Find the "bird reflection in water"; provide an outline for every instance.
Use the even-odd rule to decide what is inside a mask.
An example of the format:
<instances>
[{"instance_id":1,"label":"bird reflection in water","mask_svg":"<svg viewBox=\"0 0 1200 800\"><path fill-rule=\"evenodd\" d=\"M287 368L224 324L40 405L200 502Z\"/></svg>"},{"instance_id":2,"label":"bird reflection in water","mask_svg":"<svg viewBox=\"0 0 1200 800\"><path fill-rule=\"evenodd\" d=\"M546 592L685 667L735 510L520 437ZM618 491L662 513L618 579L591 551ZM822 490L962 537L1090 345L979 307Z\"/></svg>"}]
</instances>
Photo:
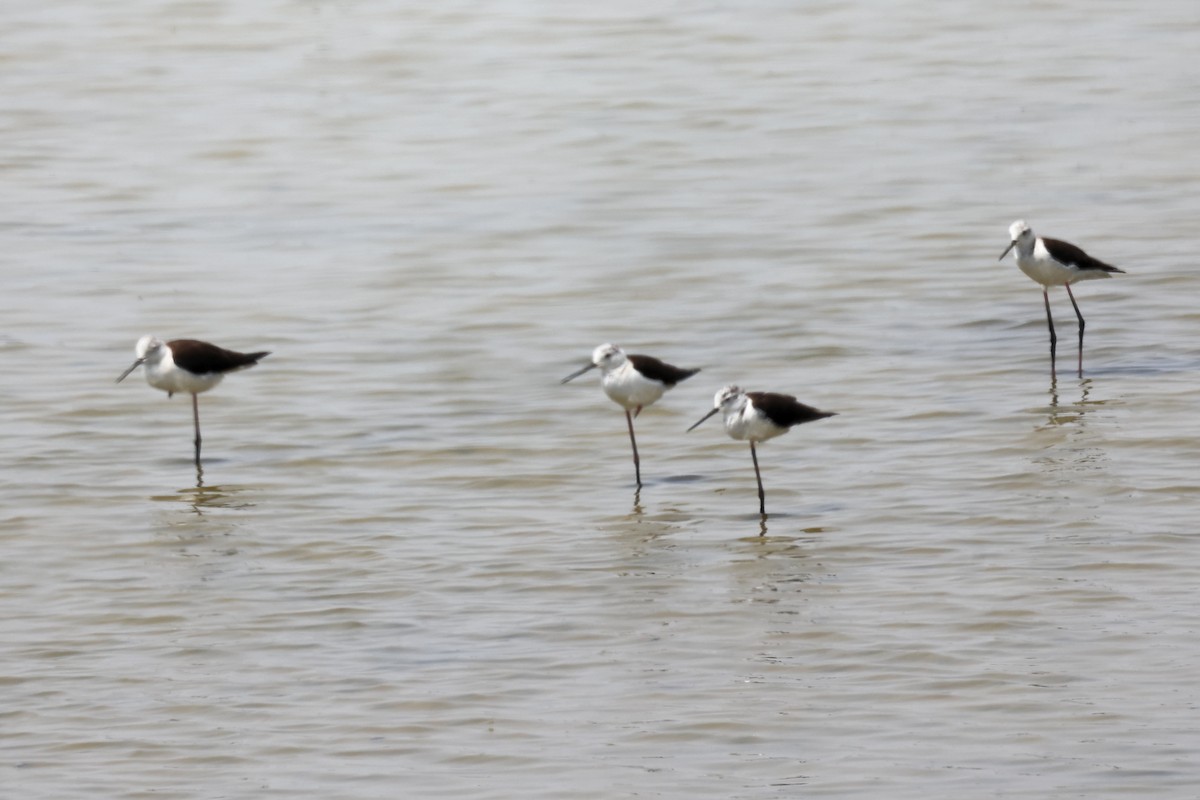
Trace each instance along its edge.
<instances>
[{"instance_id":1,"label":"bird reflection in water","mask_svg":"<svg viewBox=\"0 0 1200 800\"><path fill-rule=\"evenodd\" d=\"M826 528L818 526L811 526L806 528L794 529L788 529L786 533L778 533L770 539L778 542L791 543L805 541L810 536L827 532ZM753 536L746 536L747 540L766 542L769 534L768 519L771 515L758 517L758 532ZM793 515L787 514L776 515L778 521L785 520Z\"/></svg>"},{"instance_id":2,"label":"bird reflection in water","mask_svg":"<svg viewBox=\"0 0 1200 800\"><path fill-rule=\"evenodd\" d=\"M172 494L154 496L150 499L165 502L181 502L189 506L191 511L201 517L205 516L205 512L218 509L241 509L253 507L254 504L238 496L246 490L242 487L217 485L209 486L204 485L202 468L197 468L196 486L180 489Z\"/></svg>"},{"instance_id":3,"label":"bird reflection in water","mask_svg":"<svg viewBox=\"0 0 1200 800\"><path fill-rule=\"evenodd\" d=\"M1049 406L1042 410L1046 415L1045 422L1039 421L1033 426L1030 459L1039 474L1053 477L1054 482L1047 484L1044 477L1038 486L1059 485L1075 488L1079 486L1079 478L1082 473L1104 473L1107 469L1109 460L1105 435L1110 426L1103 424L1089 425L1102 420L1090 419L1091 415L1106 405L1108 401L1093 399L1095 386L1090 378L1078 380L1079 400L1073 400L1074 388L1067 394L1067 386L1075 386L1074 380L1064 385L1061 398L1057 382L1051 378L1049 390Z\"/></svg>"},{"instance_id":4,"label":"bird reflection in water","mask_svg":"<svg viewBox=\"0 0 1200 800\"><path fill-rule=\"evenodd\" d=\"M818 563L812 537L808 536L808 530L791 529L788 533L783 533L786 526L774 517L776 531L774 535L748 535L730 542L730 567L738 588L736 594L738 602L759 603L777 603L787 596L804 590L814 579ZM766 531L766 522L760 522L761 529Z\"/></svg>"},{"instance_id":5,"label":"bird reflection in water","mask_svg":"<svg viewBox=\"0 0 1200 800\"><path fill-rule=\"evenodd\" d=\"M1050 398L1047 417L1046 427L1064 426L1076 423L1083 424L1086 414L1098 407L1104 405L1105 401L1094 401L1089 399L1092 388L1092 379L1086 378L1079 381L1080 396L1078 402L1070 402L1063 404L1060 400L1057 380L1052 376L1048 392Z\"/></svg>"}]
</instances>

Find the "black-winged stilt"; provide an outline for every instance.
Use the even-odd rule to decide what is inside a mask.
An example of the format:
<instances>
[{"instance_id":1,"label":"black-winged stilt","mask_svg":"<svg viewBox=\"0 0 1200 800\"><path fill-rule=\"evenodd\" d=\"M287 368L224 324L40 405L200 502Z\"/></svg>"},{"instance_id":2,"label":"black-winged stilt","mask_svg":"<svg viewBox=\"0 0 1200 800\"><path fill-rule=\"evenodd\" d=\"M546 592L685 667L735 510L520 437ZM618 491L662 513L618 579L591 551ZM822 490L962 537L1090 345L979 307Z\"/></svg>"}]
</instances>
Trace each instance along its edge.
<instances>
[{"instance_id":1,"label":"black-winged stilt","mask_svg":"<svg viewBox=\"0 0 1200 800\"><path fill-rule=\"evenodd\" d=\"M176 392L189 392L192 396L195 433L195 464L200 467L201 438L198 410L198 394L210 390L220 382L225 374L253 366L270 352L242 353L228 350L206 342L188 339L179 339L166 342L148 334L138 341L135 350L138 359L117 379L118 384L139 366L144 366L147 383L156 388L166 391L169 398Z\"/></svg>"},{"instance_id":2,"label":"black-winged stilt","mask_svg":"<svg viewBox=\"0 0 1200 800\"><path fill-rule=\"evenodd\" d=\"M1030 278L1043 286L1043 294L1050 336L1052 376L1056 374L1055 365L1056 337L1047 290L1054 286L1065 286L1078 320L1079 349L1077 367L1079 377L1082 377L1082 356L1085 322L1071 290L1071 284L1081 280L1111 277L1111 273L1124 273L1124 270L1100 261L1073 244L1056 239L1037 237L1025 221L1019 219L1010 225L1011 242L1001 255L1000 261L1015 247L1017 265Z\"/></svg>"},{"instance_id":3,"label":"black-winged stilt","mask_svg":"<svg viewBox=\"0 0 1200 800\"><path fill-rule=\"evenodd\" d=\"M592 355L591 363L561 380L563 384L594 368L600 368L602 375L602 388L609 398L624 408L632 447L637 487L641 488L640 464L633 424L633 420L643 408L654 403L669 389L700 371L699 369L683 369L646 355L627 354L618 346L606 343L596 348Z\"/></svg>"},{"instance_id":4,"label":"black-winged stilt","mask_svg":"<svg viewBox=\"0 0 1200 800\"><path fill-rule=\"evenodd\" d=\"M689 432L718 412L724 412L724 427L729 436L737 440L748 440L755 469L760 503L760 514L765 517L765 496L755 446L757 442L762 442L785 433L793 426L836 415L836 412L821 411L798 401L794 396L765 392L746 392L736 386L726 386L717 392L714 398L714 408L689 428Z\"/></svg>"}]
</instances>

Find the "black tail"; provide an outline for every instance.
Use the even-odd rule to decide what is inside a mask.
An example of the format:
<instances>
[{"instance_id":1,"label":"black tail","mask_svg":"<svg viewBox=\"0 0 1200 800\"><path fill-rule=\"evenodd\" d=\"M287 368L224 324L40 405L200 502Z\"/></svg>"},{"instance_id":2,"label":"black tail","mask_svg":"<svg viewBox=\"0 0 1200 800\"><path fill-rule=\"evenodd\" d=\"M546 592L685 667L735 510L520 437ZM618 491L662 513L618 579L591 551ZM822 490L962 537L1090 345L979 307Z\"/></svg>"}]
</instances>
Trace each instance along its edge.
<instances>
[{"instance_id":1,"label":"black tail","mask_svg":"<svg viewBox=\"0 0 1200 800\"><path fill-rule=\"evenodd\" d=\"M270 351L264 351L246 354L237 353L237 355L244 359L243 366L250 366L255 365L258 361L267 356L270 355Z\"/></svg>"}]
</instances>

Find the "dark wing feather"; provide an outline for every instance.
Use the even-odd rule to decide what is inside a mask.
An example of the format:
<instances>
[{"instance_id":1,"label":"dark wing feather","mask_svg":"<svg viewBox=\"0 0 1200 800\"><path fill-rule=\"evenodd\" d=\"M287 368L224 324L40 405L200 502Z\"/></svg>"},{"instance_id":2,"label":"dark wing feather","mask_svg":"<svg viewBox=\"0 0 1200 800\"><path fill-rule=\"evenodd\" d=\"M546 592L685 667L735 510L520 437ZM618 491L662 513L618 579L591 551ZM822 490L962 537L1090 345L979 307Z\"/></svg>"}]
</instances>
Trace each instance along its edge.
<instances>
[{"instance_id":1,"label":"dark wing feather","mask_svg":"<svg viewBox=\"0 0 1200 800\"><path fill-rule=\"evenodd\" d=\"M1124 273L1124 270L1101 261L1089 255L1079 247L1068 242L1043 237L1042 242L1052 258L1061 263L1083 270L1089 270L1113 273Z\"/></svg>"},{"instance_id":2,"label":"dark wing feather","mask_svg":"<svg viewBox=\"0 0 1200 800\"><path fill-rule=\"evenodd\" d=\"M678 383L698 373L700 369L683 369L666 363L653 357L644 355L629 355L628 359L639 372L649 379L660 382L668 387L672 387Z\"/></svg>"},{"instance_id":3,"label":"dark wing feather","mask_svg":"<svg viewBox=\"0 0 1200 800\"><path fill-rule=\"evenodd\" d=\"M761 392L748 392L747 396L755 408L761 412L776 425L785 428L836 415L836 412L824 412L800 402L793 396L775 393Z\"/></svg>"},{"instance_id":4,"label":"dark wing feather","mask_svg":"<svg viewBox=\"0 0 1200 800\"><path fill-rule=\"evenodd\" d=\"M225 349L203 341L186 339L180 339L168 342L175 364L187 371L198 375L229 372L253 366L270 352L242 353Z\"/></svg>"}]
</instances>

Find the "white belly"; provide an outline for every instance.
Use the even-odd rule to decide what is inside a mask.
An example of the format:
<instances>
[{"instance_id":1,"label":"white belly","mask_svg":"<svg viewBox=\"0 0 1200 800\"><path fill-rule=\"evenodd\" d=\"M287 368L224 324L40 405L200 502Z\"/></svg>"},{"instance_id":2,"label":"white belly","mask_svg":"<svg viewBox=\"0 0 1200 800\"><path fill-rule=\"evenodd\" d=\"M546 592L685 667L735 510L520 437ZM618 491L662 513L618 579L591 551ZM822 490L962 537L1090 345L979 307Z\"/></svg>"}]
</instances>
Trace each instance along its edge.
<instances>
[{"instance_id":1,"label":"white belly","mask_svg":"<svg viewBox=\"0 0 1200 800\"><path fill-rule=\"evenodd\" d=\"M726 417L724 421L726 431L733 439L761 442L782 434L788 430L770 422L765 416L755 413L748 403L744 410Z\"/></svg>"},{"instance_id":2,"label":"white belly","mask_svg":"<svg viewBox=\"0 0 1200 800\"><path fill-rule=\"evenodd\" d=\"M1027 258L1019 257L1017 263L1022 272L1030 278L1043 286L1061 286L1073 282L1081 277L1080 271L1060 264L1049 258L1040 258L1032 256Z\"/></svg>"},{"instance_id":3,"label":"white belly","mask_svg":"<svg viewBox=\"0 0 1200 800\"><path fill-rule=\"evenodd\" d=\"M651 405L663 396L665 388L661 383L648 380L635 370L628 362L617 369L603 376L602 387L608 397L628 410Z\"/></svg>"},{"instance_id":4,"label":"white belly","mask_svg":"<svg viewBox=\"0 0 1200 800\"><path fill-rule=\"evenodd\" d=\"M1017 263L1022 272L1038 283L1046 287L1061 286L1082 280L1111 277L1108 272L1095 269L1081 270L1072 266L1064 265L1054 260L1040 243L1030 256L1017 255Z\"/></svg>"},{"instance_id":5,"label":"white belly","mask_svg":"<svg viewBox=\"0 0 1200 800\"><path fill-rule=\"evenodd\" d=\"M154 364L146 363L145 368L145 374L148 384L158 389L172 393L178 392L199 394L216 386L224 378L222 373L211 373L203 375L195 375L179 368L172 363L159 362Z\"/></svg>"}]
</instances>

